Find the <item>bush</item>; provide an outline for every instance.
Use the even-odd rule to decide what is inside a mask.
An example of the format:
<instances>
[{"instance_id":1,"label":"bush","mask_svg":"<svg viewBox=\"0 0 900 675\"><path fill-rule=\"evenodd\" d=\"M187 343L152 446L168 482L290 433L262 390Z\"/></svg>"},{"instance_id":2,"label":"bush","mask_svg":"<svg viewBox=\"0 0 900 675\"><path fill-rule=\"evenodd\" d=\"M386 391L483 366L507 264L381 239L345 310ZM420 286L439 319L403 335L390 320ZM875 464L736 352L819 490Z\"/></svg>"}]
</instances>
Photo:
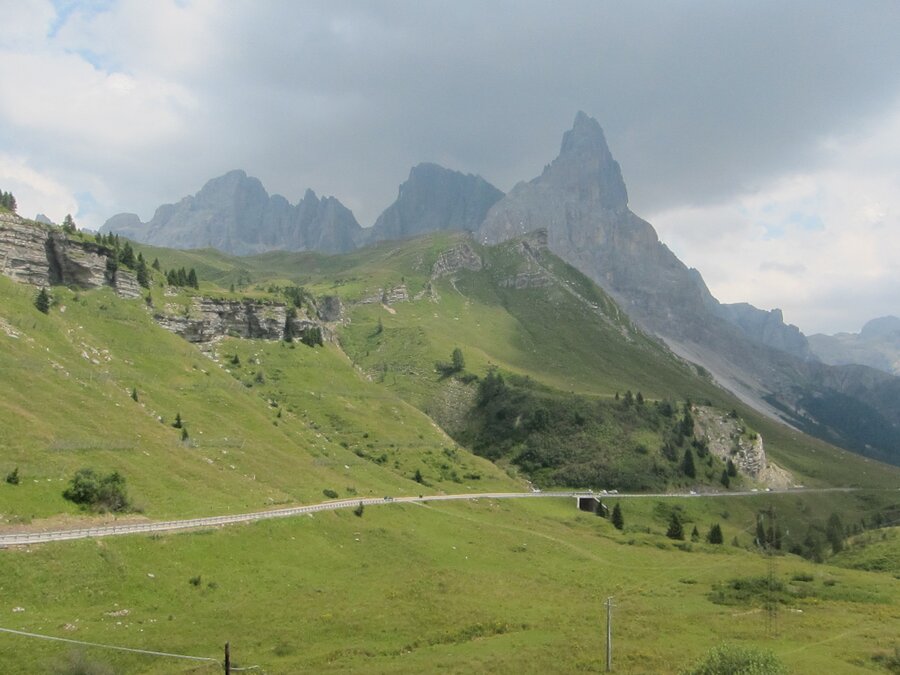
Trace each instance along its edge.
<instances>
[{"instance_id":1,"label":"bush","mask_svg":"<svg viewBox=\"0 0 900 675\"><path fill-rule=\"evenodd\" d=\"M99 476L92 468L83 468L78 470L70 481L70 485L63 493L63 497L68 500L80 505L102 511L124 512L130 508L130 502L127 495L125 478L116 471L104 476Z\"/></svg>"},{"instance_id":2,"label":"bush","mask_svg":"<svg viewBox=\"0 0 900 675\"><path fill-rule=\"evenodd\" d=\"M364 512L364 505L361 501L358 506L354 509L353 513L358 517L362 517Z\"/></svg>"},{"instance_id":3,"label":"bush","mask_svg":"<svg viewBox=\"0 0 900 675\"><path fill-rule=\"evenodd\" d=\"M771 652L724 644L716 647L709 651L704 657L688 670L681 671L681 675L780 675L788 673L784 667Z\"/></svg>"},{"instance_id":4,"label":"bush","mask_svg":"<svg viewBox=\"0 0 900 675\"><path fill-rule=\"evenodd\" d=\"M335 490L328 488L330 489L325 489L324 488L323 493L326 497L330 499L334 499L338 498L338 494Z\"/></svg>"},{"instance_id":5,"label":"bush","mask_svg":"<svg viewBox=\"0 0 900 675\"><path fill-rule=\"evenodd\" d=\"M41 288L36 297L34 303L35 307L41 312L45 314L49 314L50 302L50 297L46 289Z\"/></svg>"},{"instance_id":6,"label":"bush","mask_svg":"<svg viewBox=\"0 0 900 675\"><path fill-rule=\"evenodd\" d=\"M20 483L19 472L18 466L8 474L5 479L7 484L13 485L17 485Z\"/></svg>"}]
</instances>

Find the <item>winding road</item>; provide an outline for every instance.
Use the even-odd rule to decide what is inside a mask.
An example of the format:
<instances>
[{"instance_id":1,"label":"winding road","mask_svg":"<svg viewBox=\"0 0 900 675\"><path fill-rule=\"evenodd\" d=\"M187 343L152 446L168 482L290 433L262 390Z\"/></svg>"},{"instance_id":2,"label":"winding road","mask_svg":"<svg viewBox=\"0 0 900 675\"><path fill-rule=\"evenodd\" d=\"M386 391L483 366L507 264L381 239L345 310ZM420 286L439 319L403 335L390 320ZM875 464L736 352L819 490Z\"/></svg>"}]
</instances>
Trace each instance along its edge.
<instances>
[{"instance_id":1,"label":"winding road","mask_svg":"<svg viewBox=\"0 0 900 675\"><path fill-rule=\"evenodd\" d=\"M568 491L505 493L482 493L331 500L316 504L248 513L168 521L106 525L87 528L0 534L0 548L69 540L124 535L129 534L179 531L308 514L324 511L366 506L443 501L489 499L552 498L596 497L604 499L655 498L715 498L780 494L791 492L848 492L859 488L824 488L820 489L797 489L762 491L746 491L707 493L597 493L586 491Z\"/></svg>"}]
</instances>

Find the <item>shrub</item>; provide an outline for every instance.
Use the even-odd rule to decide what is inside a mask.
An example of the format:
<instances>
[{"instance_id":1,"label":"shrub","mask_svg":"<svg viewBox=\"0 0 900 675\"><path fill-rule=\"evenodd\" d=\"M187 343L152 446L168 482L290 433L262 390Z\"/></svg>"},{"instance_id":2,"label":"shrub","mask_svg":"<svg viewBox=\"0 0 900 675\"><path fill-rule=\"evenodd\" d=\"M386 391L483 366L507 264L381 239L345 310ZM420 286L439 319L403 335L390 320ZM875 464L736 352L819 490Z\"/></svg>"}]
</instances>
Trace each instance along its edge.
<instances>
[{"instance_id":1,"label":"shrub","mask_svg":"<svg viewBox=\"0 0 900 675\"><path fill-rule=\"evenodd\" d=\"M18 485L20 481L18 467L17 467L7 475L5 479L7 484L14 485Z\"/></svg>"},{"instance_id":2,"label":"shrub","mask_svg":"<svg viewBox=\"0 0 900 675\"><path fill-rule=\"evenodd\" d=\"M202 579L200 575L197 575L190 578L189 581L190 584L195 587L199 587L201 584Z\"/></svg>"},{"instance_id":3,"label":"shrub","mask_svg":"<svg viewBox=\"0 0 900 675\"><path fill-rule=\"evenodd\" d=\"M122 512L130 509L130 504L127 494L125 478L116 471L104 476L99 476L92 468L83 468L78 470L70 481L69 487L62 493L64 498L82 506L104 511Z\"/></svg>"},{"instance_id":4,"label":"shrub","mask_svg":"<svg viewBox=\"0 0 900 675\"><path fill-rule=\"evenodd\" d=\"M780 675L788 673L772 652L724 644L713 648L705 656L689 669L681 671L681 675Z\"/></svg>"},{"instance_id":5,"label":"shrub","mask_svg":"<svg viewBox=\"0 0 900 675\"><path fill-rule=\"evenodd\" d=\"M362 502L360 502L358 506L354 509L353 513L358 517L362 517L364 512L364 506Z\"/></svg>"},{"instance_id":6,"label":"shrub","mask_svg":"<svg viewBox=\"0 0 900 675\"><path fill-rule=\"evenodd\" d=\"M328 488L323 490L323 493L327 498L332 499L338 498L338 494L335 490Z\"/></svg>"},{"instance_id":7,"label":"shrub","mask_svg":"<svg viewBox=\"0 0 900 675\"><path fill-rule=\"evenodd\" d=\"M41 312L45 314L49 314L50 302L50 297L46 289L41 288L36 297L34 303L35 307Z\"/></svg>"}]
</instances>

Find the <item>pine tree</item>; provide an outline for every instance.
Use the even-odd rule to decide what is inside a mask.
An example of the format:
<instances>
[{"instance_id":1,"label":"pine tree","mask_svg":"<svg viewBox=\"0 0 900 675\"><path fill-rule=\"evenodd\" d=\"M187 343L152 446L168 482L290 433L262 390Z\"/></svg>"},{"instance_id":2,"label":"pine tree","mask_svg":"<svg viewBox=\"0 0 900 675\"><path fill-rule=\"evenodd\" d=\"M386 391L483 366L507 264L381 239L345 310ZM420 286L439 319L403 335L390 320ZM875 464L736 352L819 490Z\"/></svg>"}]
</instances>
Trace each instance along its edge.
<instances>
[{"instance_id":1,"label":"pine tree","mask_svg":"<svg viewBox=\"0 0 900 675\"><path fill-rule=\"evenodd\" d=\"M836 513L832 512L827 522L826 529L826 538L831 546L833 553L840 553L843 549L843 541L845 533L840 516Z\"/></svg>"},{"instance_id":2,"label":"pine tree","mask_svg":"<svg viewBox=\"0 0 900 675\"><path fill-rule=\"evenodd\" d=\"M757 514L756 529L756 543L758 547L763 548L767 547L767 542L762 516Z\"/></svg>"},{"instance_id":3,"label":"pine tree","mask_svg":"<svg viewBox=\"0 0 900 675\"><path fill-rule=\"evenodd\" d=\"M41 312L45 314L49 314L50 302L50 296L45 288L41 288L34 302L36 308Z\"/></svg>"},{"instance_id":4,"label":"pine tree","mask_svg":"<svg viewBox=\"0 0 900 675\"><path fill-rule=\"evenodd\" d=\"M188 273L186 281L187 285L195 289L199 289L199 284L197 275L195 269L192 267Z\"/></svg>"},{"instance_id":5,"label":"pine tree","mask_svg":"<svg viewBox=\"0 0 900 675\"><path fill-rule=\"evenodd\" d=\"M182 427L181 434L181 440L183 441L187 441L189 437L188 431L187 431L186 427Z\"/></svg>"},{"instance_id":6,"label":"pine tree","mask_svg":"<svg viewBox=\"0 0 900 675\"><path fill-rule=\"evenodd\" d=\"M69 234L73 234L76 230L76 226L71 214L67 214L63 222L62 227L63 231Z\"/></svg>"},{"instance_id":7,"label":"pine tree","mask_svg":"<svg viewBox=\"0 0 900 675\"><path fill-rule=\"evenodd\" d=\"M730 488L730 478L726 469L723 469L721 476L720 481L725 488Z\"/></svg>"},{"instance_id":8,"label":"pine tree","mask_svg":"<svg viewBox=\"0 0 900 675\"><path fill-rule=\"evenodd\" d=\"M622 512L619 503L616 503L613 510L611 518L612 523L616 529L621 530L624 528L624 520Z\"/></svg>"},{"instance_id":9,"label":"pine tree","mask_svg":"<svg viewBox=\"0 0 900 675\"><path fill-rule=\"evenodd\" d=\"M133 249L128 241L126 241L119 254L119 260L121 264L130 269L134 268L136 261Z\"/></svg>"},{"instance_id":10,"label":"pine tree","mask_svg":"<svg viewBox=\"0 0 900 675\"><path fill-rule=\"evenodd\" d=\"M690 448L687 448L684 453L683 459L681 467L684 474L693 479L696 475L696 471L692 452Z\"/></svg>"},{"instance_id":11,"label":"pine tree","mask_svg":"<svg viewBox=\"0 0 900 675\"><path fill-rule=\"evenodd\" d=\"M183 422L179 412L177 412L176 415L175 421L174 421L172 426L175 428L183 428Z\"/></svg>"},{"instance_id":12,"label":"pine tree","mask_svg":"<svg viewBox=\"0 0 900 675\"><path fill-rule=\"evenodd\" d=\"M453 349L451 361L452 363L452 368L454 372L459 372L463 371L465 367L465 363L463 353L459 347Z\"/></svg>"},{"instance_id":13,"label":"pine tree","mask_svg":"<svg viewBox=\"0 0 900 675\"><path fill-rule=\"evenodd\" d=\"M142 255L139 255L135 268L136 278L138 283L141 287L148 288L150 287L150 273L147 267L144 259Z\"/></svg>"},{"instance_id":14,"label":"pine tree","mask_svg":"<svg viewBox=\"0 0 900 675\"><path fill-rule=\"evenodd\" d=\"M136 402L138 401L138 393L136 389L137 388L132 388L131 395L132 400Z\"/></svg>"},{"instance_id":15,"label":"pine tree","mask_svg":"<svg viewBox=\"0 0 900 675\"><path fill-rule=\"evenodd\" d=\"M668 528L666 534L668 538L676 540L684 540L684 533L683 526L677 512L673 511L671 515Z\"/></svg>"},{"instance_id":16,"label":"pine tree","mask_svg":"<svg viewBox=\"0 0 900 675\"><path fill-rule=\"evenodd\" d=\"M157 271L161 271L161 265L158 259L159 258L155 258L152 264L152 267Z\"/></svg>"},{"instance_id":17,"label":"pine tree","mask_svg":"<svg viewBox=\"0 0 900 675\"><path fill-rule=\"evenodd\" d=\"M727 461L726 468L729 477L737 477L737 468L732 459L729 458Z\"/></svg>"},{"instance_id":18,"label":"pine tree","mask_svg":"<svg viewBox=\"0 0 900 675\"><path fill-rule=\"evenodd\" d=\"M694 542L698 542L699 540L699 532L696 526L694 526L691 533L691 541Z\"/></svg>"},{"instance_id":19,"label":"pine tree","mask_svg":"<svg viewBox=\"0 0 900 675\"><path fill-rule=\"evenodd\" d=\"M718 545L723 544L724 540L722 531L720 526L717 522L711 526L709 531L707 535L707 540L710 544L714 544Z\"/></svg>"}]
</instances>

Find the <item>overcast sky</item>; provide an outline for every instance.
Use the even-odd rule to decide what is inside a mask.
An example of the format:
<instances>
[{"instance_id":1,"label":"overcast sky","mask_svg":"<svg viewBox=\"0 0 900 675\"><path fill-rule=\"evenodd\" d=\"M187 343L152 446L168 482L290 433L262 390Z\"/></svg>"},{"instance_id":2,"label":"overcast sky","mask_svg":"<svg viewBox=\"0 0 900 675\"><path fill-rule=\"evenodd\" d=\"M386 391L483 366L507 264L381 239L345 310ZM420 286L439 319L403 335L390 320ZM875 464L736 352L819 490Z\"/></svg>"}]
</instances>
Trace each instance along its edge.
<instances>
[{"instance_id":1,"label":"overcast sky","mask_svg":"<svg viewBox=\"0 0 900 675\"><path fill-rule=\"evenodd\" d=\"M424 160L481 175L504 191L537 175L557 154L562 135L580 109L599 120L625 177L632 210L654 224L662 239L687 264L700 270L714 295L724 302L747 301L763 309L783 308L786 320L807 332L857 331L866 320L900 310L900 1L691 2L510 1L380 2L229 0L0 0L6 29L0 35L0 188L14 192L22 215L46 214L58 223L71 211L80 226L95 228L116 212L131 211L148 221L157 206L197 192L207 180L238 167L261 179L268 190L298 202L307 188L339 198L367 226L393 201L411 166Z\"/></svg>"}]
</instances>

